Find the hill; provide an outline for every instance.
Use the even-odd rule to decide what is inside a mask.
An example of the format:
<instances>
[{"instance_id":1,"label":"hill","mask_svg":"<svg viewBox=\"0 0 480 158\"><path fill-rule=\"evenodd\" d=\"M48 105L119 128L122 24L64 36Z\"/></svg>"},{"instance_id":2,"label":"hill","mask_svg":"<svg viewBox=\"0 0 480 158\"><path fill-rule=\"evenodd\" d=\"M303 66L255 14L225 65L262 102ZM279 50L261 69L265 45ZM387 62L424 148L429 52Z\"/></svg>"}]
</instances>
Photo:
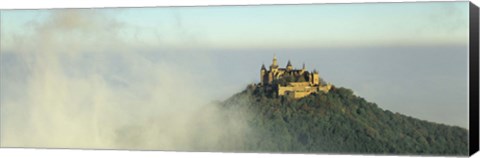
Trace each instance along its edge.
<instances>
[{"instance_id":1,"label":"hill","mask_svg":"<svg viewBox=\"0 0 480 158\"><path fill-rule=\"evenodd\" d=\"M334 153L379 154L452 155L468 155L468 131L463 128L425 121L379 108L375 103L369 102L353 93L351 89L332 87L329 93L315 93L300 99L295 99L283 96L278 97L262 89L250 87L221 103L221 107L225 109L234 109L239 106L246 109L248 114L247 122L252 131L245 135L245 140L241 141L236 151L261 152L290 152L313 153Z\"/></svg>"}]
</instances>

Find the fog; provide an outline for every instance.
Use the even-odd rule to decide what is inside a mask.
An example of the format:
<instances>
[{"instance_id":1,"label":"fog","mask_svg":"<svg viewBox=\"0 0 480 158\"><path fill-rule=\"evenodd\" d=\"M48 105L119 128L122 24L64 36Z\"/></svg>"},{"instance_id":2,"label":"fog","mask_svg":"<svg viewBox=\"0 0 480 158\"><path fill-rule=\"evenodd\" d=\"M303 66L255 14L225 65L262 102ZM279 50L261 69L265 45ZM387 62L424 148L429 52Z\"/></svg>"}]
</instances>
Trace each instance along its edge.
<instances>
[{"instance_id":1,"label":"fog","mask_svg":"<svg viewBox=\"0 0 480 158\"><path fill-rule=\"evenodd\" d=\"M207 92L214 91L215 78L219 75L209 63L209 55L196 50L196 54L181 54L192 50L161 50L162 57L151 58L148 54L140 52L133 44L120 40L118 29L125 27L122 23L92 11L84 10L53 10L44 23L32 22L31 27L33 34L26 36L19 35L15 50L2 50L1 101L1 147L87 148L121 149L192 150L234 149L236 144L241 143L243 134L248 131L241 108L234 113L223 111L213 104L214 98ZM224 142L227 134L230 141Z\"/></svg>"}]
</instances>

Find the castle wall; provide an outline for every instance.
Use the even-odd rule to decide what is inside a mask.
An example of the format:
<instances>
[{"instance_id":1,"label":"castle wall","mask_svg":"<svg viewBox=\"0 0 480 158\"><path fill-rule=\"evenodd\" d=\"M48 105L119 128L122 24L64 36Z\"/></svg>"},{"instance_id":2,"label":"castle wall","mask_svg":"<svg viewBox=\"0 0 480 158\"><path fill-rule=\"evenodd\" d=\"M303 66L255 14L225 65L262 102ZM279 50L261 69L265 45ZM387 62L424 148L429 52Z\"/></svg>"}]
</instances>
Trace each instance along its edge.
<instances>
[{"instance_id":1,"label":"castle wall","mask_svg":"<svg viewBox=\"0 0 480 158\"><path fill-rule=\"evenodd\" d=\"M308 82L291 82L289 83L288 84L295 87L303 86L301 87L310 86L310 83Z\"/></svg>"},{"instance_id":2,"label":"castle wall","mask_svg":"<svg viewBox=\"0 0 480 158\"><path fill-rule=\"evenodd\" d=\"M312 93L318 92L317 87L311 87L309 82L290 82L288 86L278 86L278 95L281 96L287 95L292 97L296 99L304 97Z\"/></svg>"},{"instance_id":3,"label":"castle wall","mask_svg":"<svg viewBox=\"0 0 480 158\"><path fill-rule=\"evenodd\" d=\"M296 99L302 98L311 94L311 93L315 93L311 91L308 92L294 92L293 94L293 98Z\"/></svg>"},{"instance_id":4,"label":"castle wall","mask_svg":"<svg viewBox=\"0 0 480 158\"><path fill-rule=\"evenodd\" d=\"M326 93L329 92L330 88L331 90L332 85L330 84L325 85L327 86L321 86L319 87L319 91L322 91Z\"/></svg>"},{"instance_id":5,"label":"castle wall","mask_svg":"<svg viewBox=\"0 0 480 158\"><path fill-rule=\"evenodd\" d=\"M292 91L293 91L293 87L283 87L279 86L278 89L278 95L281 96L285 95L287 93L285 92Z\"/></svg>"},{"instance_id":6,"label":"castle wall","mask_svg":"<svg viewBox=\"0 0 480 158\"><path fill-rule=\"evenodd\" d=\"M295 99L303 98L304 97L317 92L315 89L311 89L313 90L303 91L285 91L283 96L289 96Z\"/></svg>"}]
</instances>

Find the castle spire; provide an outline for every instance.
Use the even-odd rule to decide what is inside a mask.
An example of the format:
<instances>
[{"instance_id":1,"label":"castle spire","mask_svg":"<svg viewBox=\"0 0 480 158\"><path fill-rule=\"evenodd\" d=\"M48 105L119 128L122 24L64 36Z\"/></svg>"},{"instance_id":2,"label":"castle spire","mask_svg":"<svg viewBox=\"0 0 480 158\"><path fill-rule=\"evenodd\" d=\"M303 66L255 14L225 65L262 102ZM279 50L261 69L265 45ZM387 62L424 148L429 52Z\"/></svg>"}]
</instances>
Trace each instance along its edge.
<instances>
[{"instance_id":1,"label":"castle spire","mask_svg":"<svg viewBox=\"0 0 480 158\"><path fill-rule=\"evenodd\" d=\"M303 65L302 70L305 70L306 69L305 64L304 62Z\"/></svg>"},{"instance_id":2,"label":"castle spire","mask_svg":"<svg viewBox=\"0 0 480 158\"><path fill-rule=\"evenodd\" d=\"M265 66L262 62L262 65L261 70L266 70Z\"/></svg>"},{"instance_id":3,"label":"castle spire","mask_svg":"<svg viewBox=\"0 0 480 158\"><path fill-rule=\"evenodd\" d=\"M291 60L288 60L287 67L289 66L293 66L292 65L290 61Z\"/></svg>"},{"instance_id":4,"label":"castle spire","mask_svg":"<svg viewBox=\"0 0 480 158\"><path fill-rule=\"evenodd\" d=\"M272 66L277 66L277 58L275 53L272 61Z\"/></svg>"}]
</instances>

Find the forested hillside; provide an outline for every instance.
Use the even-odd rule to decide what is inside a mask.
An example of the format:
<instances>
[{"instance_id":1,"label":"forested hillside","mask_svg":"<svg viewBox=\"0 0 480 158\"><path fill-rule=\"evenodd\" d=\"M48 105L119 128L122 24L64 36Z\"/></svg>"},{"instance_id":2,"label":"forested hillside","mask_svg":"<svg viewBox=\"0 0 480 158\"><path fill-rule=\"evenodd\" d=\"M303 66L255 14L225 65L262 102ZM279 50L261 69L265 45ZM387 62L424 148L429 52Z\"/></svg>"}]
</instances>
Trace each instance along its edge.
<instances>
[{"instance_id":1,"label":"forested hillside","mask_svg":"<svg viewBox=\"0 0 480 158\"><path fill-rule=\"evenodd\" d=\"M351 153L374 154L410 154L433 155L468 155L468 133L466 129L421 120L379 108L375 103L371 103L360 97L353 94L352 90L334 87L329 93L318 93L297 100L286 97L277 97L259 88L249 88L221 103L222 108L232 109L236 106L242 106L247 109L248 116L247 120L251 130L245 137L244 141L238 143L242 147L236 151L268 152L291 152L314 153Z\"/></svg>"}]
</instances>

